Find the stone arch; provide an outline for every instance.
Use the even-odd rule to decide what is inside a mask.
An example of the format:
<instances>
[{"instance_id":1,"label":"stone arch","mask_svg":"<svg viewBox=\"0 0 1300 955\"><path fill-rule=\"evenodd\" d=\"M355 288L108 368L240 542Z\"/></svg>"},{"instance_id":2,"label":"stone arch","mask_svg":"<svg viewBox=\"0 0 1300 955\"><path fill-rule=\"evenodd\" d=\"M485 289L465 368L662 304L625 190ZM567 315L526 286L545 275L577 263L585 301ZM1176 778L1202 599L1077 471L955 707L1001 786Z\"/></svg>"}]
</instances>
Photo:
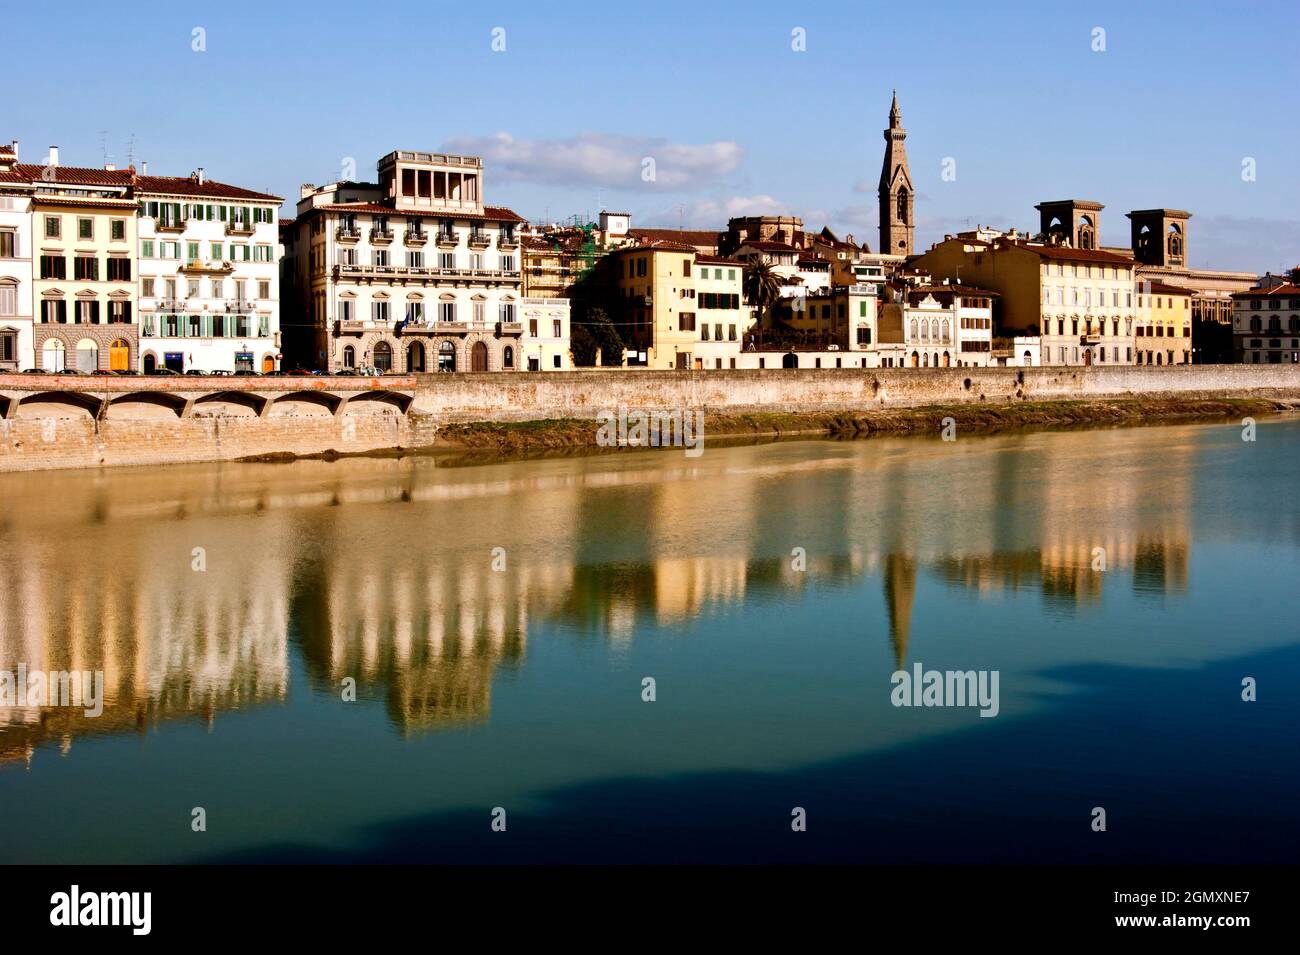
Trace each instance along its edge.
<instances>
[{"instance_id":1,"label":"stone arch","mask_svg":"<svg viewBox=\"0 0 1300 955\"><path fill-rule=\"evenodd\" d=\"M75 348L75 369L84 374L92 373L99 368L99 345L97 341L91 338L83 337L77 341Z\"/></svg>"},{"instance_id":2,"label":"stone arch","mask_svg":"<svg viewBox=\"0 0 1300 955\"><path fill-rule=\"evenodd\" d=\"M393 348L387 341L379 340L371 348L372 364L381 374L390 373L393 369Z\"/></svg>"},{"instance_id":3,"label":"stone arch","mask_svg":"<svg viewBox=\"0 0 1300 955\"><path fill-rule=\"evenodd\" d=\"M342 355L342 367L348 369L352 369L356 367L356 354L354 345L347 345L343 348Z\"/></svg>"},{"instance_id":4,"label":"stone arch","mask_svg":"<svg viewBox=\"0 0 1300 955\"><path fill-rule=\"evenodd\" d=\"M426 354L424 344L419 341L412 341L406 346L406 372L411 373L422 373L426 371Z\"/></svg>"},{"instance_id":5,"label":"stone arch","mask_svg":"<svg viewBox=\"0 0 1300 955\"><path fill-rule=\"evenodd\" d=\"M503 348L503 368L508 369L514 369L514 350L513 346L508 345ZM1294 318L1292 322L1296 321Z\"/></svg>"},{"instance_id":6,"label":"stone arch","mask_svg":"<svg viewBox=\"0 0 1300 955\"><path fill-rule=\"evenodd\" d=\"M157 356L151 351L146 351L142 357L142 366L145 374L149 374L155 371L157 367Z\"/></svg>"},{"instance_id":7,"label":"stone arch","mask_svg":"<svg viewBox=\"0 0 1300 955\"><path fill-rule=\"evenodd\" d=\"M191 410L191 417L259 417L268 399L246 392L226 391L206 394L196 399Z\"/></svg>"},{"instance_id":8,"label":"stone arch","mask_svg":"<svg viewBox=\"0 0 1300 955\"><path fill-rule=\"evenodd\" d=\"M110 400L104 414L105 418L112 420L117 419L140 420L177 418L181 416L186 404L186 399L176 394L154 391L147 392L132 392Z\"/></svg>"},{"instance_id":9,"label":"stone arch","mask_svg":"<svg viewBox=\"0 0 1300 955\"><path fill-rule=\"evenodd\" d=\"M22 397L18 402L15 416L21 418L97 418L102 408L102 400L79 392L68 391L64 392L41 392Z\"/></svg>"},{"instance_id":10,"label":"stone arch","mask_svg":"<svg viewBox=\"0 0 1300 955\"><path fill-rule=\"evenodd\" d=\"M59 338L50 338L45 341L42 347L40 367L44 370L54 372L62 371L66 368L67 356L66 344Z\"/></svg>"},{"instance_id":11,"label":"stone arch","mask_svg":"<svg viewBox=\"0 0 1300 955\"><path fill-rule=\"evenodd\" d=\"M470 350L470 370L476 372L485 372L489 370L489 352L486 343L481 340L474 342Z\"/></svg>"},{"instance_id":12,"label":"stone arch","mask_svg":"<svg viewBox=\"0 0 1300 955\"><path fill-rule=\"evenodd\" d=\"M1094 218L1088 214L1082 214L1077 224L1078 248L1090 250L1096 248L1096 224Z\"/></svg>"},{"instance_id":13,"label":"stone arch","mask_svg":"<svg viewBox=\"0 0 1300 955\"><path fill-rule=\"evenodd\" d=\"M436 371L441 372L456 372L458 362L455 343L450 340L444 339L437 344L437 360Z\"/></svg>"},{"instance_id":14,"label":"stone arch","mask_svg":"<svg viewBox=\"0 0 1300 955\"><path fill-rule=\"evenodd\" d=\"M798 368L798 357L796 353L792 352L787 352L782 359L782 367L785 369L794 369Z\"/></svg>"},{"instance_id":15,"label":"stone arch","mask_svg":"<svg viewBox=\"0 0 1300 955\"><path fill-rule=\"evenodd\" d=\"M405 414L413 399L412 396L388 390L377 389L360 393L351 397L344 407L343 414Z\"/></svg>"},{"instance_id":16,"label":"stone arch","mask_svg":"<svg viewBox=\"0 0 1300 955\"><path fill-rule=\"evenodd\" d=\"M267 415L272 416L289 415L307 417L315 417L332 416L342 401L340 397L331 393L316 391L296 391L277 396L272 400Z\"/></svg>"}]
</instances>

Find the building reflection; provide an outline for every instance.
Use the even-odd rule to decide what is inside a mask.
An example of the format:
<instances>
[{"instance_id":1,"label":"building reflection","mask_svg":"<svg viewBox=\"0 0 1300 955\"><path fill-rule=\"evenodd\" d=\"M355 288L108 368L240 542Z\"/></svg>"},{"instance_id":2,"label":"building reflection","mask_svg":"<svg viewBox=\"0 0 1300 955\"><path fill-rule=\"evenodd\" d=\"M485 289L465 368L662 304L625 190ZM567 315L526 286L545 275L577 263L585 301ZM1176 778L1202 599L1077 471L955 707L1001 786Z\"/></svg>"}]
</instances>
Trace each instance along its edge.
<instances>
[{"instance_id":1,"label":"building reflection","mask_svg":"<svg viewBox=\"0 0 1300 955\"><path fill-rule=\"evenodd\" d=\"M1039 594L1046 607L1067 614L1095 605L1122 580L1139 599L1174 597L1188 588L1194 442L1162 447L1154 468L1151 450L1126 431L1025 435L949 444L911 439L828 444L729 448L692 460L668 452L448 469L430 461L363 460L50 476L6 475L7 505L0 519L0 561L10 580L0 591L0 667L105 671L106 703L99 719L56 707L0 709L0 760L21 761L42 745L66 749L84 734L142 733L167 720L196 719L211 724L222 714L287 700L292 660L300 659L309 692L342 700L345 680L355 680L358 700L382 703L390 720L404 735L481 723L490 717L494 683L524 664L538 632L626 645L648 632L699 627L701 619L779 604L785 611L828 594L857 603L899 668L928 624L918 606L928 582L968 592L977 600ZM194 548L204 548L207 570L192 570ZM60 508L40 506L55 492Z\"/></svg>"}]
</instances>

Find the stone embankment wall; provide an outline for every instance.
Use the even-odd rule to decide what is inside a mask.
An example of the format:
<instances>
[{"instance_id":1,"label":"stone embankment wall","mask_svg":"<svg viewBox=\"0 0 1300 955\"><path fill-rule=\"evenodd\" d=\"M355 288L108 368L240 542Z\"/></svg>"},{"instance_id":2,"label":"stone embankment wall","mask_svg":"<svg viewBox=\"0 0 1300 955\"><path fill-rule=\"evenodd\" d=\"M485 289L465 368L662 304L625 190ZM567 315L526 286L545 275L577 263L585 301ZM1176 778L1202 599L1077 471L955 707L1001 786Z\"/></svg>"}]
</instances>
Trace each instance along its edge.
<instances>
[{"instance_id":1,"label":"stone embankment wall","mask_svg":"<svg viewBox=\"0 0 1300 955\"><path fill-rule=\"evenodd\" d=\"M274 454L346 453L433 445L440 425L477 421L511 422L561 418L592 419L604 409L697 409L720 414L807 411L863 411L978 402L1089 400L1131 396L1300 398L1300 366L1244 366L982 369L845 369L668 371L664 372L597 370L568 372L461 374L359 378L172 378L0 375L0 471L213 461Z\"/></svg>"}]
</instances>

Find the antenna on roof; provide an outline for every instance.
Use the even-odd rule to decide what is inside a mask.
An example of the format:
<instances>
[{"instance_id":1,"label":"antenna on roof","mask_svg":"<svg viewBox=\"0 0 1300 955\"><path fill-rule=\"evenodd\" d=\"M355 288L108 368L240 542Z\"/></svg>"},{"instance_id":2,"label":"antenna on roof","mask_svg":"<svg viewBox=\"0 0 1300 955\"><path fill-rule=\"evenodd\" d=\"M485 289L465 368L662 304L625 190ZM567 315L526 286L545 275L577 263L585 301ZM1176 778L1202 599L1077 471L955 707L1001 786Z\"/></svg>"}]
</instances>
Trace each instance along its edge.
<instances>
[{"instance_id":1,"label":"antenna on roof","mask_svg":"<svg viewBox=\"0 0 1300 955\"><path fill-rule=\"evenodd\" d=\"M127 158L129 167L135 167L135 159L134 150L136 137L134 133L131 133L128 140L127 149Z\"/></svg>"}]
</instances>

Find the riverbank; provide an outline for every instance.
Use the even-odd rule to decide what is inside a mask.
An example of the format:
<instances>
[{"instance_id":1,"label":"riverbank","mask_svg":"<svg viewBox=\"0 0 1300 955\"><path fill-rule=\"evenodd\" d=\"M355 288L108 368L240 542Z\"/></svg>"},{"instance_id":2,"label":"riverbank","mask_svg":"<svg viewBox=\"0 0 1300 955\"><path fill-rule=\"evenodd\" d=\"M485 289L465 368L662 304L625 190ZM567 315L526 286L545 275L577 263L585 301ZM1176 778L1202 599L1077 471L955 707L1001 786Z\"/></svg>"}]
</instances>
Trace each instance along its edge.
<instances>
[{"instance_id":1,"label":"riverbank","mask_svg":"<svg viewBox=\"0 0 1300 955\"><path fill-rule=\"evenodd\" d=\"M989 433L1026 428L1106 427L1195 420L1237 420L1300 411L1300 400L1245 398L1192 399L1138 398L1088 401L1050 401L981 405L940 405L888 410L731 414L706 414L703 418L704 440L806 436L867 437L873 435L938 434L950 418L958 433ZM472 422L447 425L440 429L435 449L485 450L504 454L561 449L599 448L597 423L591 419L564 418L518 422Z\"/></svg>"},{"instance_id":2,"label":"riverbank","mask_svg":"<svg viewBox=\"0 0 1300 955\"><path fill-rule=\"evenodd\" d=\"M492 454L597 449L598 421L622 410L695 421L702 415L707 441L768 439L802 435L937 434L945 417L966 433L1033 427L1104 426L1273 414L1300 407L1300 365L1233 366L735 370L514 372L357 377L133 378L44 375L0 375L0 472L154 465L208 461L324 459L362 454L395 456L449 449Z\"/></svg>"}]
</instances>

